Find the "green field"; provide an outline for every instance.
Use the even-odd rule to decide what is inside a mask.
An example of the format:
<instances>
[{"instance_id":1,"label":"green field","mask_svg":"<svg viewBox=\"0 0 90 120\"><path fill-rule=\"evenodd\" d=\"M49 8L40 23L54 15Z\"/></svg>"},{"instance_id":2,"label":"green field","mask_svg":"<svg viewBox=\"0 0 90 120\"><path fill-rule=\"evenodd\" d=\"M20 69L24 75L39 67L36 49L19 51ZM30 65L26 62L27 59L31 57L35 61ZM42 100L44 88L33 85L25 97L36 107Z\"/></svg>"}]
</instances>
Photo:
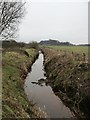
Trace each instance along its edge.
<instances>
[{"instance_id":1,"label":"green field","mask_svg":"<svg viewBox=\"0 0 90 120\"><path fill-rule=\"evenodd\" d=\"M81 54L85 53L87 56L89 53L89 51L90 47L86 46L49 46L47 47L52 48L58 50L63 50L64 51L77 53Z\"/></svg>"}]
</instances>

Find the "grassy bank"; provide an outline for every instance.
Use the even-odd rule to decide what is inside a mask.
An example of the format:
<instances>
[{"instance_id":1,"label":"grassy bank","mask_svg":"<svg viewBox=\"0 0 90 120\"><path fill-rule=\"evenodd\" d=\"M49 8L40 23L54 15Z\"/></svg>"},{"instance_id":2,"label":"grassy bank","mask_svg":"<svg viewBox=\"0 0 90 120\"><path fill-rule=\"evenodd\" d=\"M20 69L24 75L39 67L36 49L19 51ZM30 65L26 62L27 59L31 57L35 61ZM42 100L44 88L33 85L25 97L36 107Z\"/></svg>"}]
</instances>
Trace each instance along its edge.
<instances>
[{"instance_id":1,"label":"grassy bank","mask_svg":"<svg viewBox=\"0 0 90 120\"><path fill-rule=\"evenodd\" d=\"M89 78L90 74L89 64L88 61L87 56L83 56L83 54L79 52L75 52L79 50L76 49L76 51L70 52L68 50L64 50L60 48L59 47L52 47L54 48L49 47L47 48L43 48L43 50L45 58L45 67L47 74L46 73L48 80L48 85L49 83L52 87L56 95L57 95L61 98L65 105L69 107L76 115L79 118L84 118L84 117L88 119L90 114L90 76ZM59 49L57 50L56 48L57 48ZM85 54L85 51L84 52Z\"/></svg>"},{"instance_id":2,"label":"grassy bank","mask_svg":"<svg viewBox=\"0 0 90 120\"><path fill-rule=\"evenodd\" d=\"M32 103L31 103L27 100L27 96L25 95L23 87L24 83L25 80L24 80L28 72L29 71L32 64L36 58L38 53L37 52L36 50L31 48L32 49L22 49L18 48L16 49L10 48L12 49L3 49L2 64L2 117L5 118L29 118L34 116L33 112L32 111Z\"/></svg>"}]
</instances>

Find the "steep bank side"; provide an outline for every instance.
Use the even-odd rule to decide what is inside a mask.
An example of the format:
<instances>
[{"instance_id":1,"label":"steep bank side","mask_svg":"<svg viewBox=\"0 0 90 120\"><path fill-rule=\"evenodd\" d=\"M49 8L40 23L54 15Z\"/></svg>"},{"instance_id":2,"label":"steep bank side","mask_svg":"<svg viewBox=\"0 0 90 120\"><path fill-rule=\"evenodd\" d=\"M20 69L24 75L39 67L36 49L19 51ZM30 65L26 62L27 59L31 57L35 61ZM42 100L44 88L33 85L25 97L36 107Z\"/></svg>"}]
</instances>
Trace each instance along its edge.
<instances>
[{"instance_id":1,"label":"steep bank side","mask_svg":"<svg viewBox=\"0 0 90 120\"><path fill-rule=\"evenodd\" d=\"M23 87L24 81L25 78L28 72L29 71L32 64L34 62L38 55L38 52L34 49L21 49L17 48L19 49L14 50L16 49L3 50L2 63L2 116L3 120L5 118L27 118L34 117L34 115L32 111L32 106L34 105L27 100L27 96L25 95Z\"/></svg>"},{"instance_id":2,"label":"steep bank side","mask_svg":"<svg viewBox=\"0 0 90 120\"><path fill-rule=\"evenodd\" d=\"M89 75L90 71L89 67L89 63L84 61L81 55L67 52L67 53L63 51L58 51L60 52L47 48L43 48L44 58L45 56L45 61L44 61L46 73L48 80L48 85L49 83L52 87L56 95L57 95L61 98L65 105L69 107L79 118L89 118L90 112L90 79Z\"/></svg>"}]
</instances>

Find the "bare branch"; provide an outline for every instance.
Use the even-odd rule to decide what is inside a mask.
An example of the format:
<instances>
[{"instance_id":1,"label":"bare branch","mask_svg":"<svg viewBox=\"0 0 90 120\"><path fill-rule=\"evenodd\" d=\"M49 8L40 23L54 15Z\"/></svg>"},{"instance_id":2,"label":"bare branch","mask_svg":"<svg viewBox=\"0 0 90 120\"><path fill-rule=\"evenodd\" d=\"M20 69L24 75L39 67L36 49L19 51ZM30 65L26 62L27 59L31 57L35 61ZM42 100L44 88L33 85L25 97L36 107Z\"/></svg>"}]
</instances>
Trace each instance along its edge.
<instances>
[{"instance_id":1,"label":"bare branch","mask_svg":"<svg viewBox=\"0 0 90 120\"><path fill-rule=\"evenodd\" d=\"M21 2L17 2L16 0L13 2L13 0L12 0L9 2L8 2L4 0L0 0L0 36L4 37L4 38L12 36L14 36L14 34L17 29L17 27L15 27L19 24L17 23L20 23L21 19L24 15L25 8L24 5L25 7L25 2L19 1Z\"/></svg>"}]
</instances>

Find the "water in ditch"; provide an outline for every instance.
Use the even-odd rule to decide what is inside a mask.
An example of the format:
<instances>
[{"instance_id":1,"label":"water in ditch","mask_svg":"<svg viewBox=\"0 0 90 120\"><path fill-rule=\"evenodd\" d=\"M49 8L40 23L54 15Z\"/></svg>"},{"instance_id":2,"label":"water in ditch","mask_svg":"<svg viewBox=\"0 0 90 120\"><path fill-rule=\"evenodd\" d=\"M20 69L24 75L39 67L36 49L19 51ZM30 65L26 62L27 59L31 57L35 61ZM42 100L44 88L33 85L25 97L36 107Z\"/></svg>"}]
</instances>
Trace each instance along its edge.
<instances>
[{"instance_id":1,"label":"water in ditch","mask_svg":"<svg viewBox=\"0 0 90 120\"><path fill-rule=\"evenodd\" d=\"M26 78L24 88L28 98L31 102L32 99L33 103L34 103L43 111L48 114L47 115L46 117L51 118L71 118L73 117L72 113L69 109L69 108L65 106L58 96L55 95L51 87L50 86L46 86L44 82L42 85L37 84L33 84L35 83L39 82L37 81L41 79L46 79L45 74L43 62L44 61L44 57L42 53L40 51L38 58L32 66L31 71Z\"/></svg>"}]
</instances>

